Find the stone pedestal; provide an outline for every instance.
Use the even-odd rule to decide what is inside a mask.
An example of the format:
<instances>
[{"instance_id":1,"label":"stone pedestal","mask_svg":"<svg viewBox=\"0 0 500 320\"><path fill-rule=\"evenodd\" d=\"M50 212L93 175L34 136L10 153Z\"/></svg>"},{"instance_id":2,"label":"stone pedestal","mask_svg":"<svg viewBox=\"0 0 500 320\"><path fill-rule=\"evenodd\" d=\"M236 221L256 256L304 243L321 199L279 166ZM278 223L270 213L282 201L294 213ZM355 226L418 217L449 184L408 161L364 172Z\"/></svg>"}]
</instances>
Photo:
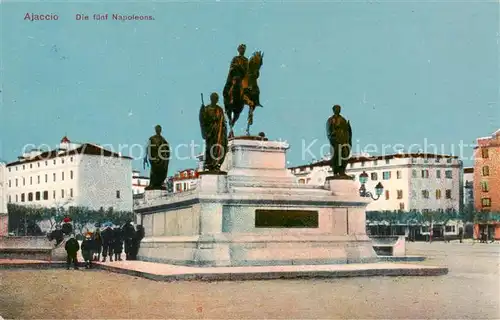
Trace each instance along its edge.
<instances>
[{"instance_id":1,"label":"stone pedestal","mask_svg":"<svg viewBox=\"0 0 500 320\"><path fill-rule=\"evenodd\" d=\"M371 262L377 259L370 240L365 232L365 211L367 200L360 197L354 181L329 179L325 188L295 183L295 177L287 170L285 154L289 145L276 141L260 141L241 139L234 139L229 142L229 151L222 168L228 174L201 174L198 188L193 192L180 193L154 200L148 195L145 202L137 207L136 212L142 215L146 236L141 245L138 259L184 265L217 266L320 264Z\"/></svg>"},{"instance_id":2,"label":"stone pedestal","mask_svg":"<svg viewBox=\"0 0 500 320\"><path fill-rule=\"evenodd\" d=\"M167 191L165 190L145 190L143 201L143 203L154 203L167 196Z\"/></svg>"}]
</instances>

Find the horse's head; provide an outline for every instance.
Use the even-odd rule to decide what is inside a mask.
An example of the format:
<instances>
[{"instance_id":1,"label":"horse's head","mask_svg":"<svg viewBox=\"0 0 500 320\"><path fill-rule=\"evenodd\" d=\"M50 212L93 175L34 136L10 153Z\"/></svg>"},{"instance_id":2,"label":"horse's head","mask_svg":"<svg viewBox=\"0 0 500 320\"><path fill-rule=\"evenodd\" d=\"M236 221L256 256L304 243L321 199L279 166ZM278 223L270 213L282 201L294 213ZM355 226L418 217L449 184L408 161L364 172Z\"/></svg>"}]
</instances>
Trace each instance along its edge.
<instances>
[{"instance_id":1,"label":"horse's head","mask_svg":"<svg viewBox=\"0 0 500 320\"><path fill-rule=\"evenodd\" d=\"M252 56L249 60L249 71L250 73L254 73L260 69L263 63L263 61L264 53L260 51L255 51Z\"/></svg>"}]
</instances>

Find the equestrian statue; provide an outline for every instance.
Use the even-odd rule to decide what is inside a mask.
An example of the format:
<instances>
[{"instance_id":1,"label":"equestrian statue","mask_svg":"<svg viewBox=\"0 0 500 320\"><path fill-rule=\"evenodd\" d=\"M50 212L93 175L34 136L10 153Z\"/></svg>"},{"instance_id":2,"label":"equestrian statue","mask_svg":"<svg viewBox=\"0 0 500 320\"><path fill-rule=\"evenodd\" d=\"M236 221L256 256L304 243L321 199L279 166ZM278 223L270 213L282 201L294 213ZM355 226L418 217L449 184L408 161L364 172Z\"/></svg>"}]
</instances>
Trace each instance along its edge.
<instances>
[{"instance_id":1,"label":"equestrian statue","mask_svg":"<svg viewBox=\"0 0 500 320\"><path fill-rule=\"evenodd\" d=\"M257 81L259 77L264 55L261 51L255 51L250 59L245 57L246 45L242 44L237 47L239 55L234 57L231 62L229 72L223 92L224 104L225 110L228 117L230 128L229 137L234 137L233 128L240 115L246 104L249 108L246 133L249 136L250 127L253 123L253 115L254 111L257 106L263 107L259 101L260 92Z\"/></svg>"}]
</instances>

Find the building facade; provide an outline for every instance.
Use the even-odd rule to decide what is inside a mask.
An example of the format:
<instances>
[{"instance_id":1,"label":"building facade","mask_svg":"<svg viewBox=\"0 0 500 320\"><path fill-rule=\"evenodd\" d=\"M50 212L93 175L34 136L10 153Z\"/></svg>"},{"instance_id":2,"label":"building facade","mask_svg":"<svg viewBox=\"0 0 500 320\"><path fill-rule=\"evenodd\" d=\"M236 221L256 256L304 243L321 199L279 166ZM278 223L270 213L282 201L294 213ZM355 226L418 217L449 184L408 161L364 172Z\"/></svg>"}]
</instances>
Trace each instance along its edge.
<instances>
[{"instance_id":1,"label":"building facade","mask_svg":"<svg viewBox=\"0 0 500 320\"><path fill-rule=\"evenodd\" d=\"M132 191L134 196L143 194L145 192L145 188L149 185L150 181L150 177L142 176L139 170L133 170L132 173Z\"/></svg>"},{"instance_id":2,"label":"building facade","mask_svg":"<svg viewBox=\"0 0 500 320\"><path fill-rule=\"evenodd\" d=\"M65 136L61 141L58 148L50 151L33 150L22 155L17 161L6 164L6 191L9 203L47 207L62 207L66 208L80 206L96 210L112 208L116 211L131 211L133 203L132 198L132 158L107 150L97 145L89 143L72 143Z\"/></svg>"},{"instance_id":3,"label":"building facade","mask_svg":"<svg viewBox=\"0 0 500 320\"><path fill-rule=\"evenodd\" d=\"M477 139L477 145L474 152L474 200L476 211L483 211L500 212L500 130L497 130L491 137L487 137Z\"/></svg>"},{"instance_id":4,"label":"building facade","mask_svg":"<svg viewBox=\"0 0 500 320\"><path fill-rule=\"evenodd\" d=\"M195 189L198 184L198 171L195 169L186 169L176 173L173 178L173 193L183 192Z\"/></svg>"},{"instance_id":5,"label":"building facade","mask_svg":"<svg viewBox=\"0 0 500 320\"><path fill-rule=\"evenodd\" d=\"M474 204L476 211L488 213L500 213L500 129L489 137L477 138L477 144L474 151ZM475 232L477 237L483 232L487 233L489 238L493 237L500 240L500 225L498 221L492 221L479 222L475 227Z\"/></svg>"},{"instance_id":6,"label":"building facade","mask_svg":"<svg viewBox=\"0 0 500 320\"><path fill-rule=\"evenodd\" d=\"M431 154L406 154L402 153L382 156L357 156L350 159L346 170L361 187L358 176L364 172L368 175L368 180L365 186L368 191L374 192L376 185L380 182L384 187L384 192L377 201L373 201L367 206L367 211L409 211L414 210L422 212L431 211L459 211L463 200L461 196L462 180L462 162L455 156ZM318 185L324 185L326 177L333 175L327 159L312 164L289 168L297 178L298 183Z\"/></svg>"},{"instance_id":7,"label":"building facade","mask_svg":"<svg viewBox=\"0 0 500 320\"><path fill-rule=\"evenodd\" d=\"M0 236L5 236L8 232L8 226L7 203L7 193L6 186L7 188L6 179L6 164L0 161Z\"/></svg>"},{"instance_id":8,"label":"building facade","mask_svg":"<svg viewBox=\"0 0 500 320\"><path fill-rule=\"evenodd\" d=\"M474 168L472 167L468 167L463 169L463 176L464 196L464 200L463 205L465 210L474 210Z\"/></svg>"}]
</instances>

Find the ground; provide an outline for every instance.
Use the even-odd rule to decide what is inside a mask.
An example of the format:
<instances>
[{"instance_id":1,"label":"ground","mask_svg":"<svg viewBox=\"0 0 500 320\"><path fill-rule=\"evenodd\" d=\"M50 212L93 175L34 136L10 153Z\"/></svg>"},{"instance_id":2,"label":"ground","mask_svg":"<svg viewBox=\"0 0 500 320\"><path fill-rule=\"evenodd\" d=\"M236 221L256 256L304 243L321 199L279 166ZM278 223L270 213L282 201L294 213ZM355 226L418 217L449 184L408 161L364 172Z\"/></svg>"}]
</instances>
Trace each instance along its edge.
<instances>
[{"instance_id":1,"label":"ground","mask_svg":"<svg viewBox=\"0 0 500 320\"><path fill-rule=\"evenodd\" d=\"M499 244L443 243L408 243L409 254L426 255L430 259L423 264L449 266L449 275L434 277L387 277L304 280L287 280L224 282L182 282L164 283L123 275L91 270L0 271L0 315L6 318L41 319L65 318L80 319L98 318L143 319L161 318L208 319L276 319L305 318L337 319L341 318L360 319L402 319L442 318L451 319L500 319Z\"/></svg>"}]
</instances>

